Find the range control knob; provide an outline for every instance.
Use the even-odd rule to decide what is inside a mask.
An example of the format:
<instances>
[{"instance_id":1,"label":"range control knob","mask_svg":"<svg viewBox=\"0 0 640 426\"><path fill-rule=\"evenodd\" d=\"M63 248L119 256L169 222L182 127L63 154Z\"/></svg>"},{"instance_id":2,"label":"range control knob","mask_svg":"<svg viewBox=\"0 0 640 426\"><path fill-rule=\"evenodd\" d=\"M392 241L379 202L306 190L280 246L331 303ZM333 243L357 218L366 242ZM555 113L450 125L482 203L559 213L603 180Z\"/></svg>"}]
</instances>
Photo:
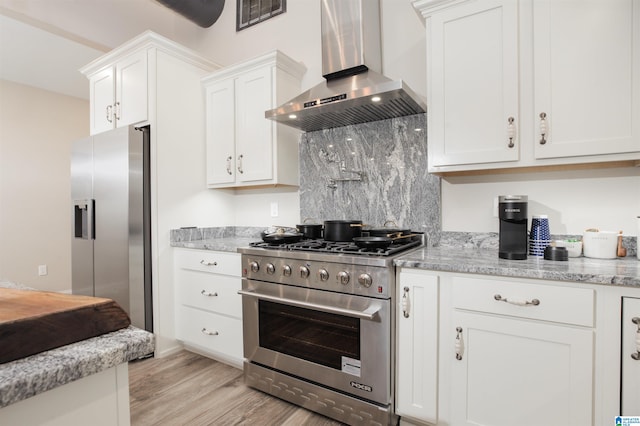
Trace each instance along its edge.
<instances>
[{"instance_id":1,"label":"range control knob","mask_svg":"<svg viewBox=\"0 0 640 426\"><path fill-rule=\"evenodd\" d=\"M283 270L283 275L289 277L287 276L291 276L292 272L292 270L291 266L287 265L284 265Z\"/></svg>"},{"instance_id":2,"label":"range control knob","mask_svg":"<svg viewBox=\"0 0 640 426\"><path fill-rule=\"evenodd\" d=\"M327 281L329 278L329 272L325 269L320 269L318 272L318 276L321 281Z\"/></svg>"},{"instance_id":3,"label":"range control knob","mask_svg":"<svg viewBox=\"0 0 640 426\"><path fill-rule=\"evenodd\" d=\"M299 268L299 272L300 278L302 278L304 279L309 277L310 273L310 271L308 267L304 266L300 266Z\"/></svg>"},{"instance_id":4,"label":"range control knob","mask_svg":"<svg viewBox=\"0 0 640 426\"><path fill-rule=\"evenodd\" d=\"M369 288L372 284L372 279L370 275L365 273L361 274L360 274L358 278L358 282L361 286Z\"/></svg>"},{"instance_id":5,"label":"range control knob","mask_svg":"<svg viewBox=\"0 0 640 426\"><path fill-rule=\"evenodd\" d=\"M272 263L268 263L266 267L266 272L269 274L274 274L275 272L275 267Z\"/></svg>"},{"instance_id":6,"label":"range control knob","mask_svg":"<svg viewBox=\"0 0 640 426\"><path fill-rule=\"evenodd\" d=\"M347 285L349 283L350 277L347 271L342 271L338 273L338 279L339 283L343 285Z\"/></svg>"},{"instance_id":7,"label":"range control knob","mask_svg":"<svg viewBox=\"0 0 640 426\"><path fill-rule=\"evenodd\" d=\"M260 269L260 267L258 263L259 262L253 261L250 264L250 268L252 272L257 273Z\"/></svg>"}]
</instances>

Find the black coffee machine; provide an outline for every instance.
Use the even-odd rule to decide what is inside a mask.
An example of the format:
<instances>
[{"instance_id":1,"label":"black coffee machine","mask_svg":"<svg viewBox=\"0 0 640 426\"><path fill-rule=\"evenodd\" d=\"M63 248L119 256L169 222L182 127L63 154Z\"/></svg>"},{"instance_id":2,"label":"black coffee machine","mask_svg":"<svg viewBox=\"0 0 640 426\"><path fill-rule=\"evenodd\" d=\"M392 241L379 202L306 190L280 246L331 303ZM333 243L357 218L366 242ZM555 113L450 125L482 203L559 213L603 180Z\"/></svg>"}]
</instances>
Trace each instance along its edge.
<instances>
[{"instance_id":1,"label":"black coffee machine","mask_svg":"<svg viewBox=\"0 0 640 426\"><path fill-rule=\"evenodd\" d=\"M508 195L504 196L499 196L499 258L517 260L522 260L527 258L527 251L528 241L527 234L528 214L527 210L528 202L528 197L521 195Z\"/></svg>"}]
</instances>

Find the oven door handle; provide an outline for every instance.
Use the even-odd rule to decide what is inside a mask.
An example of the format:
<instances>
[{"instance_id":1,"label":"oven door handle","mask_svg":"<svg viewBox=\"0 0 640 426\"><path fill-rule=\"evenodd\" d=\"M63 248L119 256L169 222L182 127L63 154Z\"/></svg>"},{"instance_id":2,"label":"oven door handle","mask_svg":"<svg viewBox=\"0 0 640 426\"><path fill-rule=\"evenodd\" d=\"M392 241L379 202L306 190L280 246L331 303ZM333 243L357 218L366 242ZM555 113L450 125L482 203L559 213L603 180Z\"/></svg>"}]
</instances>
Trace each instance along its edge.
<instances>
[{"instance_id":1,"label":"oven door handle","mask_svg":"<svg viewBox=\"0 0 640 426\"><path fill-rule=\"evenodd\" d=\"M299 307L312 309L324 312L348 316L371 321L375 320L381 308L380 306L370 306L366 309L362 311L358 311L336 307L317 304L305 301L296 300L258 293L253 291L239 290L238 294L245 296L253 297L264 300L282 303L288 305Z\"/></svg>"}]
</instances>

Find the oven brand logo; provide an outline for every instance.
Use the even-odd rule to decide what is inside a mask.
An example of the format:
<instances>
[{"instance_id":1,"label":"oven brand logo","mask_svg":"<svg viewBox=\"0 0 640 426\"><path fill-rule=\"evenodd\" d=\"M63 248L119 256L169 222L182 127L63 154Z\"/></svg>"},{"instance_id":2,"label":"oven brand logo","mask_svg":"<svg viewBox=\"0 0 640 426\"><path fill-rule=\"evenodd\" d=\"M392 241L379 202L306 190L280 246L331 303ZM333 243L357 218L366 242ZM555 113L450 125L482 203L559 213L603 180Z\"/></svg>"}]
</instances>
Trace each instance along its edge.
<instances>
[{"instance_id":1,"label":"oven brand logo","mask_svg":"<svg viewBox=\"0 0 640 426\"><path fill-rule=\"evenodd\" d=\"M372 387L367 385L362 384L351 380L350 385L353 387L357 389L369 392L372 392Z\"/></svg>"}]
</instances>

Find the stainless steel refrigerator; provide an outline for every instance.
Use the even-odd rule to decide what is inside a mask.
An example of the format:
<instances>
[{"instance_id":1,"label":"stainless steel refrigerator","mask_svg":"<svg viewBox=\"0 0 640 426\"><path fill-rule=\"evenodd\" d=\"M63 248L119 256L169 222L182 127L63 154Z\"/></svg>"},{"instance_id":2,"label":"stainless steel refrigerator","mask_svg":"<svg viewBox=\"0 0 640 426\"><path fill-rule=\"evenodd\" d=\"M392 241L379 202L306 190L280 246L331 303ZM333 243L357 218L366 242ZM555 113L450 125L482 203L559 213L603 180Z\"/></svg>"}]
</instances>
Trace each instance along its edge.
<instances>
[{"instance_id":1,"label":"stainless steel refrigerator","mask_svg":"<svg viewBox=\"0 0 640 426\"><path fill-rule=\"evenodd\" d=\"M150 212L149 181L149 126L140 128L129 126L106 132L75 142L72 149L71 169L72 226L72 293L114 299L129 315L134 326L151 331L153 327L151 299Z\"/></svg>"}]
</instances>

